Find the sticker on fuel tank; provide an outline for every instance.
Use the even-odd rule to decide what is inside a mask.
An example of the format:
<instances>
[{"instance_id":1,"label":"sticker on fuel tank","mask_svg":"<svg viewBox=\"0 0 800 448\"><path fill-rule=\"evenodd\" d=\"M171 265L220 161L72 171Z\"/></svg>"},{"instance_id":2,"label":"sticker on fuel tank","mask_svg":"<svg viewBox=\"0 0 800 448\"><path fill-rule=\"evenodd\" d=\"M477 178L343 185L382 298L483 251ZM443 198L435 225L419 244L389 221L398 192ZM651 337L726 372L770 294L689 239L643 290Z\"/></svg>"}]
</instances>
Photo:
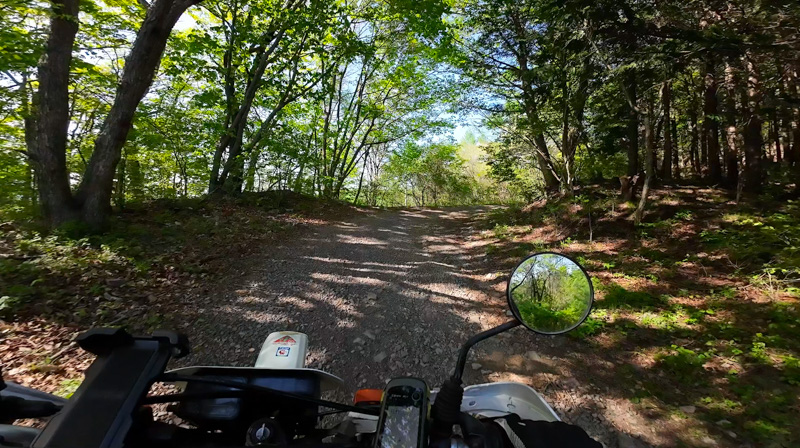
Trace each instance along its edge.
<instances>
[{"instance_id":1,"label":"sticker on fuel tank","mask_svg":"<svg viewBox=\"0 0 800 448\"><path fill-rule=\"evenodd\" d=\"M273 345L275 343L280 343L286 345L294 345L296 344L296 340L290 336L287 335L273 341Z\"/></svg>"},{"instance_id":2,"label":"sticker on fuel tank","mask_svg":"<svg viewBox=\"0 0 800 448\"><path fill-rule=\"evenodd\" d=\"M288 357L290 352L290 347L284 347L282 346L277 348L276 355L274 356L279 357Z\"/></svg>"}]
</instances>

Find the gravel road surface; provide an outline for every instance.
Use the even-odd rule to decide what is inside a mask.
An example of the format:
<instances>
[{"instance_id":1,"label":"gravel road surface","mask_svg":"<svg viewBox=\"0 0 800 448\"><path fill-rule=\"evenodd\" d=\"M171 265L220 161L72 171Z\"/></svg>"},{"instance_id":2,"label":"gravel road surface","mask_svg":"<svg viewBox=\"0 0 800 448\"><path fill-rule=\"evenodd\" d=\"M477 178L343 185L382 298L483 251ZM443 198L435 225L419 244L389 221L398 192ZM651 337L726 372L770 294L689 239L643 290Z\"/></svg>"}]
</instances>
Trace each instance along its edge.
<instances>
[{"instance_id":1,"label":"gravel road surface","mask_svg":"<svg viewBox=\"0 0 800 448\"><path fill-rule=\"evenodd\" d=\"M180 362L184 365L252 365L266 336L273 331L290 330L305 332L309 338L308 366L323 369L344 379L350 393L361 387L382 388L391 377L409 375L425 379L431 387L438 387L452 372L459 346L470 336L507 320L504 293L505 272L494 272L485 260L483 251L470 250L474 234L473 219L487 208L436 209L432 210L358 210L342 221L295 230L257 256L233 260L235 276L209 287L209 292L186 298L187 310L183 325L192 342L194 353ZM466 384L490 381L523 381L539 389L564 419L578 424L607 446L636 447L640 441L616 432L603 414L614 411L614 403L605 403L560 369L552 353L558 353L563 339L536 337L519 328L477 346L467 364Z\"/></svg>"},{"instance_id":2,"label":"gravel road surface","mask_svg":"<svg viewBox=\"0 0 800 448\"><path fill-rule=\"evenodd\" d=\"M432 387L439 384L452 372L458 348L471 335L491 326L506 311L502 295L490 299L473 278L468 268L472 261L461 247L460 235L477 209L361 211L350 220L294 231L288 238L258 256L234 261L241 264L241 278L212 289L213 295L200 299L201 307L190 312L199 316L188 330L195 352L185 364L252 365L262 342L270 332L282 330L302 331L309 336L309 366L324 369L343 378L353 391L359 387L381 387L392 376L413 375L425 379Z\"/></svg>"}]
</instances>

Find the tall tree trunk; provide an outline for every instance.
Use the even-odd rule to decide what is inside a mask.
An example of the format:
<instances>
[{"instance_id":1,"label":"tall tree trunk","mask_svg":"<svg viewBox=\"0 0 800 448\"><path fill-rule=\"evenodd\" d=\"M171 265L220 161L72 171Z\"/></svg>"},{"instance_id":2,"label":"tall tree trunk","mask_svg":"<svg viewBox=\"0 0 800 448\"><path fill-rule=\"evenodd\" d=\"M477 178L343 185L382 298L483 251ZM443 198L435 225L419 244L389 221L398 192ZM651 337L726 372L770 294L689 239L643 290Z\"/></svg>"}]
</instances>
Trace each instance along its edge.
<instances>
[{"instance_id":1,"label":"tall tree trunk","mask_svg":"<svg viewBox=\"0 0 800 448\"><path fill-rule=\"evenodd\" d=\"M583 125L588 88L588 81L591 71L591 66L587 57L582 65L576 89L571 93L565 78L562 88L564 105L563 112L562 145L561 149L564 168L564 173L562 178L563 190L566 196L570 197L574 196L574 162L579 140L583 132Z\"/></svg>"},{"instance_id":2,"label":"tall tree trunk","mask_svg":"<svg viewBox=\"0 0 800 448\"><path fill-rule=\"evenodd\" d=\"M236 67L234 67L233 54L237 44L237 38L240 34L238 30L238 2L234 2L229 21L229 25L230 31L225 35L228 40L228 44L223 56L223 77L224 81L223 88L225 96L226 113L223 128L228 132L228 136L231 136L231 124L239 108L236 95ZM229 145L228 140L218 142L212 159L211 174L209 178L208 192L213 192L217 190L222 160L225 151Z\"/></svg>"},{"instance_id":3,"label":"tall tree trunk","mask_svg":"<svg viewBox=\"0 0 800 448\"><path fill-rule=\"evenodd\" d=\"M748 79L747 88L747 103L743 105L743 109L746 113L744 135L745 167L744 190L751 192L760 192L763 186L762 157L763 138L762 133L762 119L760 115L760 104L762 95L759 74L756 69L754 62L747 56L744 62Z\"/></svg>"},{"instance_id":4,"label":"tall tree trunk","mask_svg":"<svg viewBox=\"0 0 800 448\"><path fill-rule=\"evenodd\" d=\"M625 87L629 103L628 111L627 132L628 143L627 154L628 163L627 166L627 176L634 176L639 173L639 115L636 105L638 100L637 95L637 82L635 69L629 69L626 75L626 80Z\"/></svg>"},{"instance_id":5,"label":"tall tree trunk","mask_svg":"<svg viewBox=\"0 0 800 448\"><path fill-rule=\"evenodd\" d=\"M254 191L256 170L259 157L261 152L260 148L254 147L249 150L247 169L245 175L245 182L244 191Z\"/></svg>"},{"instance_id":6,"label":"tall tree trunk","mask_svg":"<svg viewBox=\"0 0 800 448\"><path fill-rule=\"evenodd\" d=\"M653 166L655 143L655 136L653 128L653 120L654 122L652 101L648 101L647 111L644 120L646 146L645 151L645 169L646 175L639 203L632 216L635 225L639 225L642 219L645 207L646 207L649 193L655 172Z\"/></svg>"},{"instance_id":7,"label":"tall tree trunk","mask_svg":"<svg viewBox=\"0 0 800 448\"><path fill-rule=\"evenodd\" d=\"M696 96L691 94L693 92L690 92L691 99L690 101L688 114L689 118L690 154L690 161L693 173L696 175L700 174L700 157L698 145L699 139L697 107Z\"/></svg>"},{"instance_id":8,"label":"tall tree trunk","mask_svg":"<svg viewBox=\"0 0 800 448\"><path fill-rule=\"evenodd\" d=\"M539 133L534 136L535 154L536 159L542 173L545 185L545 189L548 194L552 194L558 192L560 182L553 171L554 171L554 166L551 159L544 135Z\"/></svg>"},{"instance_id":9,"label":"tall tree trunk","mask_svg":"<svg viewBox=\"0 0 800 448\"><path fill-rule=\"evenodd\" d=\"M739 169L738 165L739 155L739 142L736 119L736 102L737 82L735 70L731 64L727 62L725 70L725 144L726 150L725 155L726 177L726 183L729 189L737 189Z\"/></svg>"},{"instance_id":10,"label":"tall tree trunk","mask_svg":"<svg viewBox=\"0 0 800 448\"><path fill-rule=\"evenodd\" d=\"M568 88L567 78L565 75L562 85L562 98L563 102L562 115L562 130L561 145L562 159L564 166L561 189L567 197L573 197L572 172L571 162L574 157L574 152L572 144L570 121L570 96Z\"/></svg>"},{"instance_id":11,"label":"tall tree trunk","mask_svg":"<svg viewBox=\"0 0 800 448\"><path fill-rule=\"evenodd\" d=\"M783 132L784 136L783 153L784 159L790 166L794 166L800 162L800 154L796 151L800 149L797 145L797 137L800 137L800 130L798 130L798 119L795 115L798 110L798 105L794 102L798 100L797 82L791 65L787 65L779 64L778 69L782 79L779 83L780 95L782 104L781 109L782 123L784 127ZM800 191L800 182L797 183L798 191ZM788 108L786 104L792 104Z\"/></svg>"},{"instance_id":12,"label":"tall tree trunk","mask_svg":"<svg viewBox=\"0 0 800 448\"><path fill-rule=\"evenodd\" d=\"M244 183L244 168L246 156L239 150L233 158L228 160L225 165L227 171L224 175L224 179L222 183L222 192L229 195L236 195L242 192L242 188Z\"/></svg>"},{"instance_id":13,"label":"tall tree trunk","mask_svg":"<svg viewBox=\"0 0 800 448\"><path fill-rule=\"evenodd\" d=\"M126 165L126 161L123 157L117 167L116 192L115 205L120 208L124 208L125 204L125 191Z\"/></svg>"},{"instance_id":14,"label":"tall tree trunk","mask_svg":"<svg viewBox=\"0 0 800 448\"><path fill-rule=\"evenodd\" d=\"M668 80L663 82L661 90L661 95L664 118L664 145L662 167L662 178L666 181L671 180L672 174L673 145L672 141L671 110L671 81Z\"/></svg>"},{"instance_id":15,"label":"tall tree trunk","mask_svg":"<svg viewBox=\"0 0 800 448\"><path fill-rule=\"evenodd\" d=\"M31 155L36 148L37 142L37 124L34 109L31 105L29 100L30 96L28 89L28 74L23 72L19 92L21 99L21 108L23 116L24 136L26 147ZM29 156L25 161L26 201L32 212L36 210L38 205L37 195L38 197L35 172L35 164Z\"/></svg>"},{"instance_id":16,"label":"tall tree trunk","mask_svg":"<svg viewBox=\"0 0 800 448\"><path fill-rule=\"evenodd\" d=\"M131 127L136 109L149 88L160 63L170 33L178 19L187 8L197 2L194 0L156 0L149 6L130 53L126 59L122 76L115 98L108 115L101 126L90 161L76 194L76 199L81 206L81 219L95 229L104 226L110 210L110 202L116 166L121 158L121 151Z\"/></svg>"},{"instance_id":17,"label":"tall tree trunk","mask_svg":"<svg viewBox=\"0 0 800 448\"><path fill-rule=\"evenodd\" d=\"M531 142L535 153L535 157L543 177L546 193L551 194L557 192L559 188L560 182L555 174L554 169L548 148L543 134L532 128L539 122L538 109L528 66L527 53L527 49L521 47L517 54L517 59L520 67L519 76L522 83L523 101L524 110L530 127ZM517 20L512 20L519 34L523 35L521 27Z\"/></svg>"},{"instance_id":18,"label":"tall tree trunk","mask_svg":"<svg viewBox=\"0 0 800 448\"><path fill-rule=\"evenodd\" d=\"M800 105L798 105L798 85L800 74L800 64L796 63L788 68L787 79L787 86L793 102L790 122L791 130L791 152L793 164L796 193L800 193Z\"/></svg>"},{"instance_id":19,"label":"tall tree trunk","mask_svg":"<svg viewBox=\"0 0 800 448\"><path fill-rule=\"evenodd\" d=\"M35 145L28 148L35 169L38 182L39 196L44 217L50 227L54 227L79 218L78 210L72 195L66 163L66 151L69 120L69 70L72 58L72 50L78 27L79 0L53 0L52 5L52 13L50 21L50 31L45 50L38 69L39 86L38 97L34 99L35 109L32 114L37 129L35 138L29 138L27 143Z\"/></svg>"},{"instance_id":20,"label":"tall tree trunk","mask_svg":"<svg viewBox=\"0 0 800 448\"><path fill-rule=\"evenodd\" d=\"M704 117L704 139L706 143L708 162L708 178L713 183L718 183L721 179L721 169L719 145L718 107L717 94L718 86L715 71L715 65L709 56L705 64Z\"/></svg>"},{"instance_id":21,"label":"tall tree trunk","mask_svg":"<svg viewBox=\"0 0 800 448\"><path fill-rule=\"evenodd\" d=\"M654 180L653 182L655 183L655 179L659 177L659 162L658 158L659 156L657 152L658 143L661 139L662 132L664 123L663 116L661 119L657 119L654 113L653 120L656 124L654 135L653 135L655 144L653 150L653 160L652 164Z\"/></svg>"},{"instance_id":22,"label":"tall tree trunk","mask_svg":"<svg viewBox=\"0 0 800 448\"><path fill-rule=\"evenodd\" d=\"M243 185L246 181L245 190L252 190L254 183L255 174L262 143L269 134L274 120L283 109L287 105L296 98L291 96L291 87L295 83L291 80L290 85L283 93L281 98L265 120L261 124L258 130L246 147L243 146L243 141L237 141L231 149L231 154L237 153L238 160L233 160L233 165L229 166L227 162L220 179L224 181L223 187L223 191L232 194L240 193L243 189ZM246 174L244 171L244 160L245 156L248 160Z\"/></svg>"},{"instance_id":23,"label":"tall tree trunk","mask_svg":"<svg viewBox=\"0 0 800 448\"><path fill-rule=\"evenodd\" d=\"M250 76L241 102L224 134L220 136L216 146L209 183L209 193L216 193L221 186L224 192L240 192L243 181L244 160L242 158L244 132L249 114L257 92L262 85L262 78L271 61L271 57L277 49L286 32L286 27L279 29L269 29L262 34L261 39L270 45L262 46L253 60ZM284 10L291 11L304 2L290 0ZM221 159L227 149L228 155L224 167L221 166ZM229 182L225 182L230 174L234 178Z\"/></svg>"},{"instance_id":24,"label":"tall tree trunk","mask_svg":"<svg viewBox=\"0 0 800 448\"><path fill-rule=\"evenodd\" d=\"M369 151L367 151L364 155L364 162L362 166L362 169L361 174L359 180L357 192L353 201L353 204L357 204L358 202L359 197L361 193L363 184L364 176L366 170L367 160L369 155Z\"/></svg>"},{"instance_id":25,"label":"tall tree trunk","mask_svg":"<svg viewBox=\"0 0 800 448\"><path fill-rule=\"evenodd\" d=\"M295 179L292 187L293 191L299 193L303 193L303 177L306 164L306 160L304 156L300 159L300 163L297 177Z\"/></svg>"},{"instance_id":26,"label":"tall tree trunk","mask_svg":"<svg viewBox=\"0 0 800 448\"><path fill-rule=\"evenodd\" d=\"M209 193L216 193L221 186L224 192L231 193L241 191L241 179L243 175L244 161L242 154L244 132L249 114L258 89L261 85L261 79L269 63L268 50L274 50L272 46L268 48L262 48L253 63L253 74L249 81L242 101L229 127L220 138L216 146L215 161L213 165L209 183ZM220 159L227 149L228 153L227 159L223 167L216 163L216 153L220 153ZM228 176L232 176L231 180L227 182Z\"/></svg>"},{"instance_id":27,"label":"tall tree trunk","mask_svg":"<svg viewBox=\"0 0 800 448\"><path fill-rule=\"evenodd\" d=\"M670 121L671 123L672 139L674 147L672 153L672 160L673 178L676 180L680 180L681 176L680 160L679 153L679 149L680 147L678 137L677 125L676 121L671 119Z\"/></svg>"},{"instance_id":28,"label":"tall tree trunk","mask_svg":"<svg viewBox=\"0 0 800 448\"><path fill-rule=\"evenodd\" d=\"M781 138L780 134L781 130L781 126L780 119L778 115L777 110L773 109L770 114L770 131L772 140L774 145L775 153L775 160L777 163L781 163L783 159L782 149L781 144Z\"/></svg>"},{"instance_id":29,"label":"tall tree trunk","mask_svg":"<svg viewBox=\"0 0 800 448\"><path fill-rule=\"evenodd\" d=\"M530 136L534 147L535 157L543 177L546 193L551 194L558 191L561 182L555 172L549 151L543 134L534 128L536 124L540 122L536 100L537 96L534 90L533 76L529 62L529 50L525 41L527 34L525 27L517 14L518 10L511 8L508 17L511 26L509 28L515 31L519 48L513 49L519 66L518 77L521 83L524 110L530 127Z\"/></svg>"},{"instance_id":30,"label":"tall tree trunk","mask_svg":"<svg viewBox=\"0 0 800 448\"><path fill-rule=\"evenodd\" d=\"M708 174L708 140L706 137L707 126L705 122L705 114L703 113L702 118L702 122L699 129L700 133L700 172L702 177L706 177ZM705 77L703 77L700 84L699 98L703 100L700 111L704 111L705 104L704 105L705 85Z\"/></svg>"}]
</instances>

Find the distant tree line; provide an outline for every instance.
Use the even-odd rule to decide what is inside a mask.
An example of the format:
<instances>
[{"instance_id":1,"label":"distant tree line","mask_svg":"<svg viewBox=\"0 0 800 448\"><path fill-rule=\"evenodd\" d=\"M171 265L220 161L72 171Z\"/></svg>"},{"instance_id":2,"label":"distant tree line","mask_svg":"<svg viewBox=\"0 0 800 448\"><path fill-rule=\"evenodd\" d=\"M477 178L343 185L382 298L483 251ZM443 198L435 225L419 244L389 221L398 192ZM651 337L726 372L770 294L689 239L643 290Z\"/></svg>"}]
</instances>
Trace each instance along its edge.
<instances>
[{"instance_id":1,"label":"distant tree line","mask_svg":"<svg viewBox=\"0 0 800 448\"><path fill-rule=\"evenodd\" d=\"M689 178L736 191L759 193L769 186L800 185L800 5L794 2L732 1L490 0L426 1L228 0L56 0L52 2L9 0L0 7L0 90L0 176L1 210L39 210L50 227L77 220L91 228L103 228L113 205L123 207L130 200L283 189L324 197L381 205L426 205L532 198L557 193L571 195L577 185L618 176L631 193L640 186L643 208L650 186ZM487 155L480 161L463 154L446 135L462 111L482 112L495 141L477 146Z\"/></svg>"},{"instance_id":2,"label":"distant tree line","mask_svg":"<svg viewBox=\"0 0 800 448\"><path fill-rule=\"evenodd\" d=\"M459 46L462 71L481 89L466 99L474 108L484 111L501 135L492 152L493 173L503 180L520 180L520 170L509 169L513 164L538 170L538 189L570 194L577 178L584 183L611 176L641 177L645 185L691 178L734 190L758 193L769 183L800 184L800 99L797 94L800 70L800 5L791 2L729 1L682 2L678 1L515 1L495 0L461 3L464 35Z\"/></svg>"}]
</instances>

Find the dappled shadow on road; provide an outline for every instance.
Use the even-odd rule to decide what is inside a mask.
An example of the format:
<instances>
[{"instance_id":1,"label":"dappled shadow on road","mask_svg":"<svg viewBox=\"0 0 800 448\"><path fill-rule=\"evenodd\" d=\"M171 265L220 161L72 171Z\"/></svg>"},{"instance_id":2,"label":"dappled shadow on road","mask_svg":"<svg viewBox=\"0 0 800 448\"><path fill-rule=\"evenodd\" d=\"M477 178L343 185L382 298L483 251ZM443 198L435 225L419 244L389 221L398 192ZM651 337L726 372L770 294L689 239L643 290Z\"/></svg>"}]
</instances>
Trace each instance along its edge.
<instances>
[{"instance_id":1,"label":"dappled shadow on road","mask_svg":"<svg viewBox=\"0 0 800 448\"><path fill-rule=\"evenodd\" d=\"M380 387L392 376L411 375L424 378L435 388L452 372L457 350L468 337L488 327L504 310L502 300L492 300L486 296L470 270L469 261L451 234L464 214L458 209L446 210L361 210L352 219L294 234L291 240L266 249L263 254L238 260L242 275L219 283L207 296L194 299L183 320L196 351L180 364L251 365L264 338L272 331L293 330L307 333L310 340L309 365L342 376L351 391L358 387Z\"/></svg>"}]
</instances>

